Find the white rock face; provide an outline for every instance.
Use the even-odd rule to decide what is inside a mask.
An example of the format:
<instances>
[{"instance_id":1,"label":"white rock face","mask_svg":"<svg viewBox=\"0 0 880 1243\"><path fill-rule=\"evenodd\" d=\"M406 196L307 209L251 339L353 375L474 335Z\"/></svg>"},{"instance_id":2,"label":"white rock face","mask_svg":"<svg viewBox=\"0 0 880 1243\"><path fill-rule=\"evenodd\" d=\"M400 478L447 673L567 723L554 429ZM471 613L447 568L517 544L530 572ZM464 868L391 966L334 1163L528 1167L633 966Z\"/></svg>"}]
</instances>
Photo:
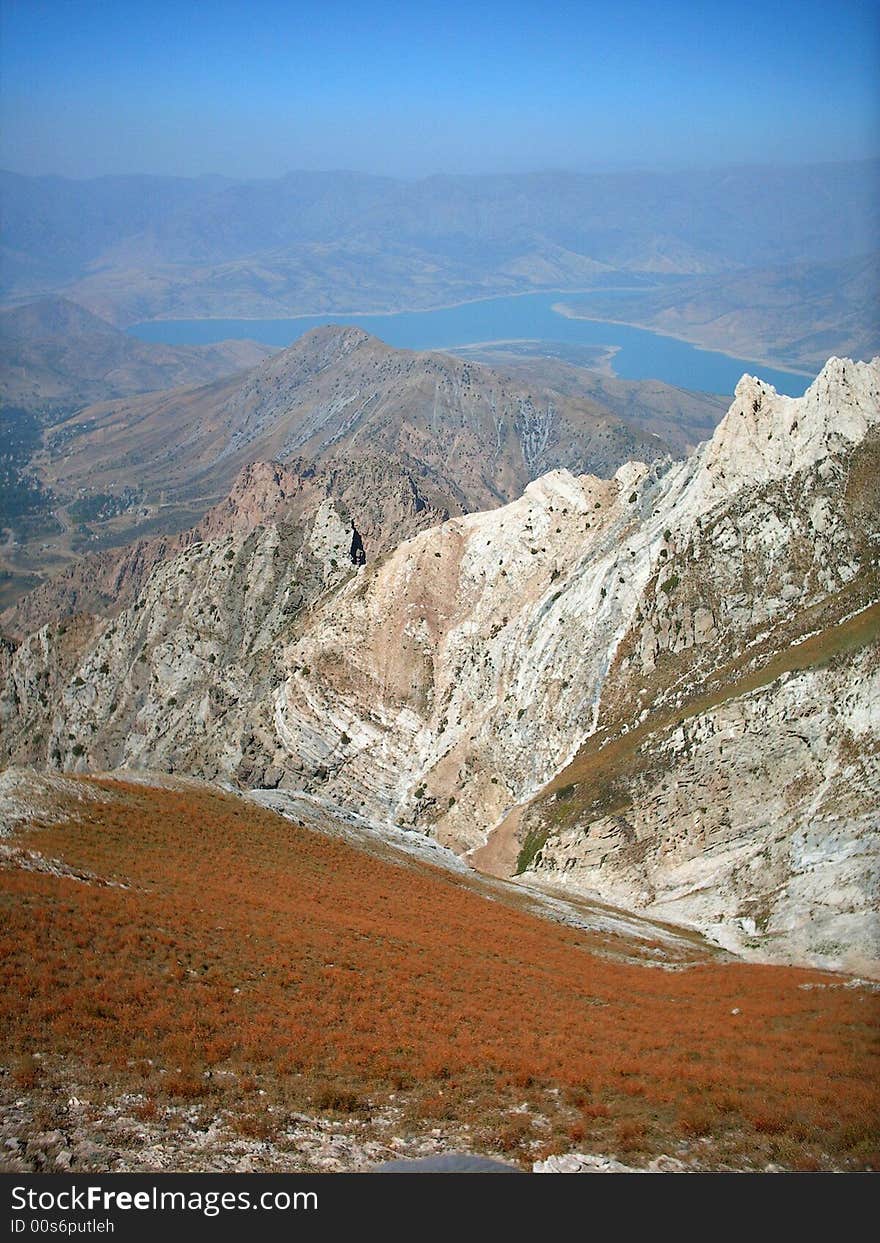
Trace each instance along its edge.
<instances>
[{"instance_id":1,"label":"white rock face","mask_svg":"<svg viewBox=\"0 0 880 1243\"><path fill-rule=\"evenodd\" d=\"M878 382L876 360L869 364L832 357L801 399L778 395L774 387L746 374L736 387L733 404L702 454L703 477L700 490L706 504L712 505L726 492L729 496L749 485L761 484L793 475L861 441L878 417Z\"/></svg>"},{"instance_id":2,"label":"white rock face","mask_svg":"<svg viewBox=\"0 0 880 1243\"><path fill-rule=\"evenodd\" d=\"M644 1172L684 1172L686 1168L682 1161L665 1155L654 1158L642 1169L628 1166L611 1157L598 1154L574 1153L550 1155L546 1160L534 1162L531 1171L536 1174L594 1174Z\"/></svg>"},{"instance_id":3,"label":"white rock face","mask_svg":"<svg viewBox=\"0 0 880 1243\"><path fill-rule=\"evenodd\" d=\"M778 679L765 688L731 699L646 742L639 755L651 765L630 781L628 803L618 813L576 823L547 838L534 867L535 874L575 893L600 892L606 899L675 923L691 924L734 952L874 973L880 968L880 674L876 649L868 648L837 669L813 669Z\"/></svg>"},{"instance_id":4,"label":"white rock face","mask_svg":"<svg viewBox=\"0 0 880 1243\"><path fill-rule=\"evenodd\" d=\"M864 642L783 682L757 676L771 659L809 632L823 632L877 599L880 501L876 501L880 365L832 360L801 400L789 398L746 376L713 439L689 460L666 469L629 462L610 481L553 470L504 508L451 520L420 534L357 572L347 559L347 526L330 499L294 531L276 523L203 541L159 566L133 606L75 636L42 629L6 655L6 691L0 705L5 756L67 768L150 767L305 793L365 818L428 834L461 853L495 841L510 814L564 767L597 730L612 740L644 724L652 741L632 772L620 775L635 821L624 830L600 810L550 835L535 865L543 878L702 926L724 944L836 963L876 958L868 913L874 874L876 694ZM679 712L689 720L681 738L652 723ZM535 816L529 811L513 843L512 860Z\"/></svg>"},{"instance_id":5,"label":"white rock face","mask_svg":"<svg viewBox=\"0 0 880 1243\"><path fill-rule=\"evenodd\" d=\"M609 655L647 576L647 561L620 558L620 541L638 531L637 505L629 499L647 469L627 467L624 479L600 480L556 471L529 486L521 500L491 513L458 518L405 543L371 575L351 580L315 612L306 631L283 655L282 665L292 671L275 696L275 731L290 753L326 770L328 796L355 803L370 814L433 828L441 840L462 849L476 844L503 811L555 771L595 712ZM586 560L595 570L590 575L576 572Z\"/></svg>"}]
</instances>

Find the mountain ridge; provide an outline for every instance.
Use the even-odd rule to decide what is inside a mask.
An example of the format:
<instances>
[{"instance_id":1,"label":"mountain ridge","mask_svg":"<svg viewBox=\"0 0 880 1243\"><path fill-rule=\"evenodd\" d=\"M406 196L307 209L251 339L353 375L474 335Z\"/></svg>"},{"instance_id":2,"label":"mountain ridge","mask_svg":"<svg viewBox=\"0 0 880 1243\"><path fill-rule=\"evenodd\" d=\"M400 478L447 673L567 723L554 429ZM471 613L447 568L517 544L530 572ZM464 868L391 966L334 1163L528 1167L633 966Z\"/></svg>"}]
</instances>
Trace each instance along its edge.
<instances>
[{"instance_id":1,"label":"mountain ridge","mask_svg":"<svg viewBox=\"0 0 880 1243\"><path fill-rule=\"evenodd\" d=\"M330 459L322 466L303 459L280 462L253 462L241 467L228 496L210 508L195 526L174 535L161 535L82 556L0 614L0 623L7 634L19 637L49 622L58 622L82 612L112 616L135 598L158 566L193 545L230 535L248 534L266 522L297 522L332 497L349 522L356 513L360 533L368 542L371 556L379 555L416 531L445 520L449 512L432 504L430 481L415 476L405 461L394 457L363 454L353 461Z\"/></svg>"},{"instance_id":2,"label":"mountain ridge","mask_svg":"<svg viewBox=\"0 0 880 1243\"><path fill-rule=\"evenodd\" d=\"M585 740L603 728L622 738L651 712L676 712L724 678L736 687L731 660L757 672L810 630L826 632L878 599L876 511L869 501L877 476L880 365L831 360L802 399L790 399L748 376L712 440L682 464L623 464L609 480L554 471L528 484L521 498L493 511L458 516L417 535L358 570L343 557L348 519L330 497L305 521L225 533L162 563L131 605L110 619L80 620L67 635L45 627L6 654L7 690L2 706L8 758L65 768L155 766L309 798L431 835L461 852L481 847L494 827L576 757ZM878 730L866 660L877 639L868 632L824 671L794 669L760 690L757 701L774 724L774 764L764 781L793 783L786 803L765 796L744 825L726 818L723 790L714 795L717 903L706 911L698 868L673 912L740 951L828 964L879 959L870 875L871 800L880 788L877 760L867 742ZM701 851L697 810L657 813L658 788L625 795L638 814L607 870L569 868L567 884L620 890L638 907L655 901L628 878L645 865L659 883L669 844L692 859ZM813 704L804 687L822 685L809 729L828 756L826 806L845 806L835 859L814 859L812 881L793 849L825 770L803 767L785 723L786 703ZM755 734L749 724L701 776L682 778L678 799L716 774L754 765ZM588 827L655 762L639 756L591 810L576 797L572 805ZM851 917L835 909L803 919L832 866L850 896ZM525 864L536 878L559 884L558 849L550 831ZM763 872L736 867L770 846L775 822L780 842ZM543 826L519 825L516 849L524 849ZM838 721L833 705L851 705Z\"/></svg>"},{"instance_id":3,"label":"mountain ridge","mask_svg":"<svg viewBox=\"0 0 880 1243\"><path fill-rule=\"evenodd\" d=\"M42 472L47 485L65 493L87 484L94 488L130 487L215 502L226 492L238 470L249 461L308 457L315 460L363 448L411 459L442 479L452 502L466 508L494 504L515 494L553 453L603 469L625 460L636 446L661 456L666 446L587 400L529 388L521 381L505 381L487 367L438 353L395 350L360 329L332 324L311 331L251 371L204 386L92 406L54 428L48 447L56 453Z\"/></svg>"},{"instance_id":4,"label":"mountain ridge","mask_svg":"<svg viewBox=\"0 0 880 1243\"><path fill-rule=\"evenodd\" d=\"M766 264L844 258L875 246L877 161L845 164L721 169L700 173L561 173L427 178L413 182L354 174L294 174L272 181L119 177L80 182L2 174L6 244L2 253L6 296L62 291L122 325L158 317L279 317L319 311L340 312L357 304L388 311L541 288L584 289L611 271L641 280L647 275L720 273Z\"/></svg>"},{"instance_id":5,"label":"mountain ridge","mask_svg":"<svg viewBox=\"0 0 880 1243\"><path fill-rule=\"evenodd\" d=\"M49 574L68 575L74 557L106 550L105 566L132 539L167 539L190 528L227 495L241 469L255 461L291 462L309 458L320 464L381 453L407 471L426 502L438 512L458 513L503 503L544 470L561 464L608 474L627 458L679 453L717 418L718 402L656 384L601 385L585 370L528 364L507 372L438 353L395 350L357 328L329 325L309 333L255 367L202 384L113 398L52 415L44 409L58 382L71 400L79 374L90 385L140 388L161 378L155 365L160 358L173 367L165 378L180 378L178 358L115 333L24 342L37 361L35 370L17 343L6 343L23 366L7 370L6 399L28 400L45 380L39 414L7 406L2 417L15 449L0 524L8 529L3 555L2 605L8 607ZM25 316L22 332L33 332L33 317L52 328L86 314L51 301ZM145 354L147 370L117 365L119 343ZM183 366L204 365L221 346L183 350Z\"/></svg>"}]
</instances>

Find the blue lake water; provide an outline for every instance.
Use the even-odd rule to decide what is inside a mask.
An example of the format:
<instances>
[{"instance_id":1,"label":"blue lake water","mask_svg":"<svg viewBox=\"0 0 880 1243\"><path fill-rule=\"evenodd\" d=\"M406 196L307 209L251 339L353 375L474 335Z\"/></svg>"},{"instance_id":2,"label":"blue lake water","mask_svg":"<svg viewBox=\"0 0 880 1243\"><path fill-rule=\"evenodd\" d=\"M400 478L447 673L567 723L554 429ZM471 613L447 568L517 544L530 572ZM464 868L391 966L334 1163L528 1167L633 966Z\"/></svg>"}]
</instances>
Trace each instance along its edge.
<instances>
[{"instance_id":1,"label":"blue lake water","mask_svg":"<svg viewBox=\"0 0 880 1243\"><path fill-rule=\"evenodd\" d=\"M646 330L619 324L568 318L552 309L567 296L556 292L486 299L443 309L382 314L325 314L273 320L163 320L137 324L127 331L143 340L171 344L207 344L226 339L254 339L270 345L287 346L311 328L330 323L356 324L396 348L441 350L502 341L524 341L573 346L617 346L612 364L615 374L624 379L656 379L683 388L730 396L743 372L754 374L789 395L800 396L813 378L800 373L778 370L753 361L731 357ZM626 293L621 293L623 310Z\"/></svg>"}]
</instances>

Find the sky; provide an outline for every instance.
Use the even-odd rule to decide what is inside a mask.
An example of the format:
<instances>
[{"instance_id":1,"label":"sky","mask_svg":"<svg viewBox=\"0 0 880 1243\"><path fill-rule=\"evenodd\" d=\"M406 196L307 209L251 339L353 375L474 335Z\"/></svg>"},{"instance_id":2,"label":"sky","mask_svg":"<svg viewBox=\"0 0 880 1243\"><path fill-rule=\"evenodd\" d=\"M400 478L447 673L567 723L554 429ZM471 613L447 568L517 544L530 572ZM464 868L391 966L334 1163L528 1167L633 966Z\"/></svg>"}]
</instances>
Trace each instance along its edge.
<instances>
[{"instance_id":1,"label":"sky","mask_svg":"<svg viewBox=\"0 0 880 1243\"><path fill-rule=\"evenodd\" d=\"M656 168L859 159L880 155L880 0L719 3L713 0L468 1L228 0L0 0L0 166L17 172L85 177L125 173L275 177L289 171L343 169L411 177L440 173L516 172L543 169Z\"/></svg>"}]
</instances>

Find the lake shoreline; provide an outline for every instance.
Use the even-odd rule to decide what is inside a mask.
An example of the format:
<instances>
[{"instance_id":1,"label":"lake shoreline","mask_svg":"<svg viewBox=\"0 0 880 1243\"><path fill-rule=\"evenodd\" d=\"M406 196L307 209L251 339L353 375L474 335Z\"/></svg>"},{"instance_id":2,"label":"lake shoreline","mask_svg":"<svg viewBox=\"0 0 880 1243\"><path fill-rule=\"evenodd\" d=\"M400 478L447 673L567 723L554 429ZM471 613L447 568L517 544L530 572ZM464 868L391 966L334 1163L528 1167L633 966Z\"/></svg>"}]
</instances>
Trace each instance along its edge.
<instances>
[{"instance_id":1,"label":"lake shoreline","mask_svg":"<svg viewBox=\"0 0 880 1243\"><path fill-rule=\"evenodd\" d=\"M503 348L514 343L528 343L541 353L541 347L586 345L601 349L604 355L596 370L605 375L610 361L612 375L623 380L655 379L684 389L730 397L743 373L756 373L782 393L799 397L815 376L808 371L776 366L768 360L750 359L620 317L602 319L572 313L571 301L588 296L589 291L553 290L475 298L432 310L334 314L324 313L276 318L202 318L148 320L129 327L127 333L142 340L169 344L206 345L222 340L252 339L284 349L311 330L333 324L352 324L394 348L419 353L450 353L463 348ZM625 298L619 310L627 310Z\"/></svg>"},{"instance_id":2,"label":"lake shoreline","mask_svg":"<svg viewBox=\"0 0 880 1243\"><path fill-rule=\"evenodd\" d=\"M417 307L399 307L394 310L383 309L363 310L347 309L343 311L329 310L306 311L277 316L251 315L159 315L127 325L122 329L129 334L133 328L159 323L204 322L282 322L313 318L325 315L346 317L351 316L366 317L397 316L409 314L429 314L502 299L526 297L540 295L586 296L598 293L640 293L664 287L660 285L626 286L597 286L587 289L538 288L512 292L508 291L471 297L448 303Z\"/></svg>"},{"instance_id":3,"label":"lake shoreline","mask_svg":"<svg viewBox=\"0 0 880 1243\"><path fill-rule=\"evenodd\" d=\"M638 328L674 340L680 341L704 352L721 354L736 361L741 361L740 355L716 346L702 344L697 338L658 328L650 324L633 320L622 320L574 313L571 308L560 302L551 308L562 317L575 321L612 324L623 327ZM751 359L755 363L773 370L782 371L808 378L814 380L818 372L803 370L800 366L767 357Z\"/></svg>"},{"instance_id":4,"label":"lake shoreline","mask_svg":"<svg viewBox=\"0 0 880 1243\"><path fill-rule=\"evenodd\" d=\"M171 315L160 315L125 326L123 331L134 336L133 329L153 324L190 322L195 323L229 322L233 320L246 323L282 322L312 319L327 314L327 323L337 323L349 317L370 318L384 316L393 317L411 314L429 314L507 298L520 298L538 295L585 296L601 293L640 293L653 289L661 289L662 285L628 286L615 285L572 290L568 289L537 289L489 294L428 306L405 306L390 310L330 310L306 311L274 317L263 315L188 316L184 319ZM550 308L561 317L575 321L612 324L616 326L634 328L684 343L704 352L721 354L733 360L740 360L740 355L719 346L705 344L696 337L668 331L643 321L578 314L563 302ZM812 379L819 373L805 370L802 366L764 355L750 360L764 367ZM494 341L470 342L463 346L438 346L422 352L445 352L454 349L501 345L511 342L500 340ZM516 338L517 341L541 340L543 338ZM227 338L231 340L248 340L252 338ZM621 347L613 346L615 353Z\"/></svg>"}]
</instances>

